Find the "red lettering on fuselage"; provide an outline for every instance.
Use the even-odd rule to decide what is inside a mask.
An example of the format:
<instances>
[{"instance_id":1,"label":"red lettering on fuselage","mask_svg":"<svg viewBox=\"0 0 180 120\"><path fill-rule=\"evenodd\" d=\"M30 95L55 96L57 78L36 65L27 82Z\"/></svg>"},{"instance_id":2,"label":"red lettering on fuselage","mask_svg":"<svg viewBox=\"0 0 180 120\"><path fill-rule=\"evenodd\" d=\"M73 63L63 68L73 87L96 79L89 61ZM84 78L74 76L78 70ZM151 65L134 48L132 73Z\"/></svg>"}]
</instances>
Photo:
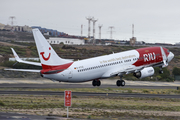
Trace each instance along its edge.
<instances>
[{"instance_id":1,"label":"red lettering on fuselage","mask_svg":"<svg viewBox=\"0 0 180 120\"><path fill-rule=\"evenodd\" d=\"M159 62L160 62L162 61L158 58L161 56L161 52L160 47L149 47L145 48L135 49L137 50L139 54L139 59L132 65L139 66L145 65L150 64L148 65L153 64Z\"/></svg>"},{"instance_id":2,"label":"red lettering on fuselage","mask_svg":"<svg viewBox=\"0 0 180 120\"><path fill-rule=\"evenodd\" d=\"M144 60L144 62L151 61L151 60L155 60L156 58L156 56L154 52L152 53L143 54Z\"/></svg>"}]
</instances>

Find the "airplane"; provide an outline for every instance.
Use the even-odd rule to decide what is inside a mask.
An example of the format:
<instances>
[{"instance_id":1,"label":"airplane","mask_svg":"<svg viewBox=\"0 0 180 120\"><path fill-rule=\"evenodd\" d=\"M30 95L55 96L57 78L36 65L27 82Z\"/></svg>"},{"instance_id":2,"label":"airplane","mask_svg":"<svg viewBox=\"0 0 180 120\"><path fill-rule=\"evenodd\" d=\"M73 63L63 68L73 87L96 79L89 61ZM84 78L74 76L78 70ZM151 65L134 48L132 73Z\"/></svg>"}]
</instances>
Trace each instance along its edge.
<instances>
[{"instance_id":1,"label":"airplane","mask_svg":"<svg viewBox=\"0 0 180 120\"><path fill-rule=\"evenodd\" d=\"M33 72L39 72L42 77L61 82L75 82L73 83L91 81L93 86L100 86L101 84L100 79L111 78L109 77L119 76L121 80L117 80L116 84L119 88L119 86L125 86L125 81L122 79L124 75L132 73L136 77L140 79L154 75L154 67L160 67L159 73L163 73L162 67L167 67L169 62L174 58L174 54L167 49L163 47L159 46L155 47L149 47L132 50L101 56L82 60L74 61L68 59L64 59L58 56L54 50L39 30L40 29L33 29L33 34L37 48L41 63L25 61L19 58L19 57L12 47L11 48L16 60L20 63L24 63L38 66L42 66L42 70L17 69L5 69L8 70L20 71Z\"/></svg>"}]
</instances>

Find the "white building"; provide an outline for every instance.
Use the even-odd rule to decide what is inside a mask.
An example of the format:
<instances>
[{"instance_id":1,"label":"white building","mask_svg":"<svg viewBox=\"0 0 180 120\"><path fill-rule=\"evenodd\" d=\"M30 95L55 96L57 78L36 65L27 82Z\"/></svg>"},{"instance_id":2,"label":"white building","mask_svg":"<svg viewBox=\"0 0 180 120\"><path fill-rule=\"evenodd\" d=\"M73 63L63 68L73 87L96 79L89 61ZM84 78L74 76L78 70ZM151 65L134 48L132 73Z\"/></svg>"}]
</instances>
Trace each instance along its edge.
<instances>
[{"instance_id":1,"label":"white building","mask_svg":"<svg viewBox=\"0 0 180 120\"><path fill-rule=\"evenodd\" d=\"M50 37L50 38L46 40L51 44L58 44L62 43L70 45L84 45L85 43L85 41L80 39L64 38L54 38Z\"/></svg>"}]
</instances>

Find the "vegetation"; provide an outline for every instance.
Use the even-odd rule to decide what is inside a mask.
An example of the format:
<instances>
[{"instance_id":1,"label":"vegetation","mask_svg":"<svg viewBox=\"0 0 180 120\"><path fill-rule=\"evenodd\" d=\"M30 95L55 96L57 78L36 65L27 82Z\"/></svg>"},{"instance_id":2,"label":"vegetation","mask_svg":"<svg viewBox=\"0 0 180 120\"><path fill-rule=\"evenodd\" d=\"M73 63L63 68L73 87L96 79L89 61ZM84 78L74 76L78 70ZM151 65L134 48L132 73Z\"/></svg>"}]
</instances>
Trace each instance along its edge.
<instances>
[{"instance_id":1,"label":"vegetation","mask_svg":"<svg viewBox=\"0 0 180 120\"><path fill-rule=\"evenodd\" d=\"M173 76L169 74L171 73L170 72L167 68L163 68L163 74L159 74L160 67L159 69L159 67L155 67L155 74L153 76L140 79L137 79L137 78L133 76L133 74L126 75L125 74L124 79L129 80L131 80L138 81L136 80L140 81L138 80L143 81L160 81L173 82L174 80Z\"/></svg>"},{"instance_id":2,"label":"vegetation","mask_svg":"<svg viewBox=\"0 0 180 120\"><path fill-rule=\"evenodd\" d=\"M52 45L55 50L59 56L60 55L63 58L78 60L79 59L84 59L92 57L105 55L110 54L113 52L116 53L116 52L120 52L128 50L140 48L141 47L133 46L90 46L92 45L86 46L78 45L72 46L61 44L59 45ZM171 64L168 65L172 68L171 69L167 68L163 68L164 73L163 74L159 74L159 67L155 68L155 75L154 75L151 77L144 78L142 79L138 79L133 76L133 74L125 75L124 78L128 80L133 80L152 81L167 81L171 82L174 81L173 75L180 73L180 72L178 72L179 67L177 63L180 61L179 59L180 59L179 49L177 48L171 49L173 48L169 49L174 53L177 54L173 60L176 64L177 65ZM1 46L0 49L0 53L3 55L4 59L0 64L1 66L8 67L12 67L17 69L21 68L22 69L41 69L41 67L32 66L32 65L19 64L19 63L14 66L12 65L16 62L8 62L8 58L12 55L12 52L10 48L12 46ZM36 48L35 43L20 43L12 41L11 43L16 44L20 44L26 46L22 48L23 47L13 46L13 47L17 53L20 57L38 57L37 49ZM170 69L171 70L173 71L171 73ZM145 46L140 46L143 47Z\"/></svg>"},{"instance_id":3,"label":"vegetation","mask_svg":"<svg viewBox=\"0 0 180 120\"><path fill-rule=\"evenodd\" d=\"M1 100L0 102L0 106L5 106L5 105Z\"/></svg>"},{"instance_id":4,"label":"vegetation","mask_svg":"<svg viewBox=\"0 0 180 120\"><path fill-rule=\"evenodd\" d=\"M178 99L171 99L149 98L133 98L111 97L99 97L91 96L93 97L80 96L82 97L77 97L72 99L72 105L69 109L70 114L68 115L71 117L75 118L88 119L86 118L93 119L109 119L116 118L123 119L121 118L138 119L148 119L152 118L167 119L179 118L178 116L174 116L172 112L179 112L180 110L180 100ZM16 112L36 114L44 115L48 115L61 116L66 117L66 114L62 114L67 112L64 106L64 97L62 96L48 95L43 95L39 96L35 95L0 95L2 103L3 101L5 106L1 106L1 111L4 112ZM166 111L171 115L165 115Z\"/></svg>"},{"instance_id":5,"label":"vegetation","mask_svg":"<svg viewBox=\"0 0 180 120\"><path fill-rule=\"evenodd\" d=\"M174 67L172 73L174 75L180 75L180 68Z\"/></svg>"}]
</instances>

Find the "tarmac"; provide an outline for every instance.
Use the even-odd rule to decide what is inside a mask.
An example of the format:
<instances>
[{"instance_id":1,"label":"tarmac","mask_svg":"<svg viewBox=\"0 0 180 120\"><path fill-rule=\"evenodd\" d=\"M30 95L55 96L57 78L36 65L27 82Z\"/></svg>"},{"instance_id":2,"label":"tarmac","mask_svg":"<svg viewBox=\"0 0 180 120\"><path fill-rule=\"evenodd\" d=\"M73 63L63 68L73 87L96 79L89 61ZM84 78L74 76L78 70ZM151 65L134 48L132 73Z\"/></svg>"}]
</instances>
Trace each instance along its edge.
<instances>
[{"instance_id":1,"label":"tarmac","mask_svg":"<svg viewBox=\"0 0 180 120\"><path fill-rule=\"evenodd\" d=\"M92 81L81 83L67 83L63 82L53 81L46 79L22 79L7 78L5 79L1 78L0 81L0 88L6 88L10 87L12 88L16 87L31 88L43 88L41 87L50 88L58 87L56 88L62 87L60 88L66 87L64 88L83 87L93 87L92 85ZM163 89L167 88L171 89L175 89L180 86L180 81L170 82L160 82L140 81L133 81L125 80L126 84L125 88L126 87L135 88L139 88L158 89ZM0 120L33 120L42 120L51 119L62 120L66 120L67 118L55 116L48 116L32 115L15 113L6 112L8 113L0 112ZM180 96L178 95L159 95L147 94L149 95L143 94L124 94L112 93L108 93L108 96L111 97L115 96L126 97L151 97L170 98L180 98ZM41 95L46 94L55 94L62 95L65 93L61 92L39 91L0 91L1 94L33 94L31 95L37 94ZM116 81L118 80L112 79L104 79L106 80L101 80L101 86L99 87L117 87L116 85ZM85 93L76 92L78 93L73 93L73 95L82 96L86 95L87 96L107 96L107 93ZM69 118L72 119L74 118Z\"/></svg>"},{"instance_id":2,"label":"tarmac","mask_svg":"<svg viewBox=\"0 0 180 120\"><path fill-rule=\"evenodd\" d=\"M62 82L54 81L47 79L24 79L20 78L20 79L9 78L3 79L4 78L0 79L0 84L87 84L92 85L92 81L84 82L80 83L76 83ZM156 82L146 81L135 81L125 80L126 84L126 85L133 86L180 86L180 81L170 82L158 82L154 81ZM101 85L116 85L116 81L118 80L112 79L103 79L105 80L101 80Z\"/></svg>"}]
</instances>

